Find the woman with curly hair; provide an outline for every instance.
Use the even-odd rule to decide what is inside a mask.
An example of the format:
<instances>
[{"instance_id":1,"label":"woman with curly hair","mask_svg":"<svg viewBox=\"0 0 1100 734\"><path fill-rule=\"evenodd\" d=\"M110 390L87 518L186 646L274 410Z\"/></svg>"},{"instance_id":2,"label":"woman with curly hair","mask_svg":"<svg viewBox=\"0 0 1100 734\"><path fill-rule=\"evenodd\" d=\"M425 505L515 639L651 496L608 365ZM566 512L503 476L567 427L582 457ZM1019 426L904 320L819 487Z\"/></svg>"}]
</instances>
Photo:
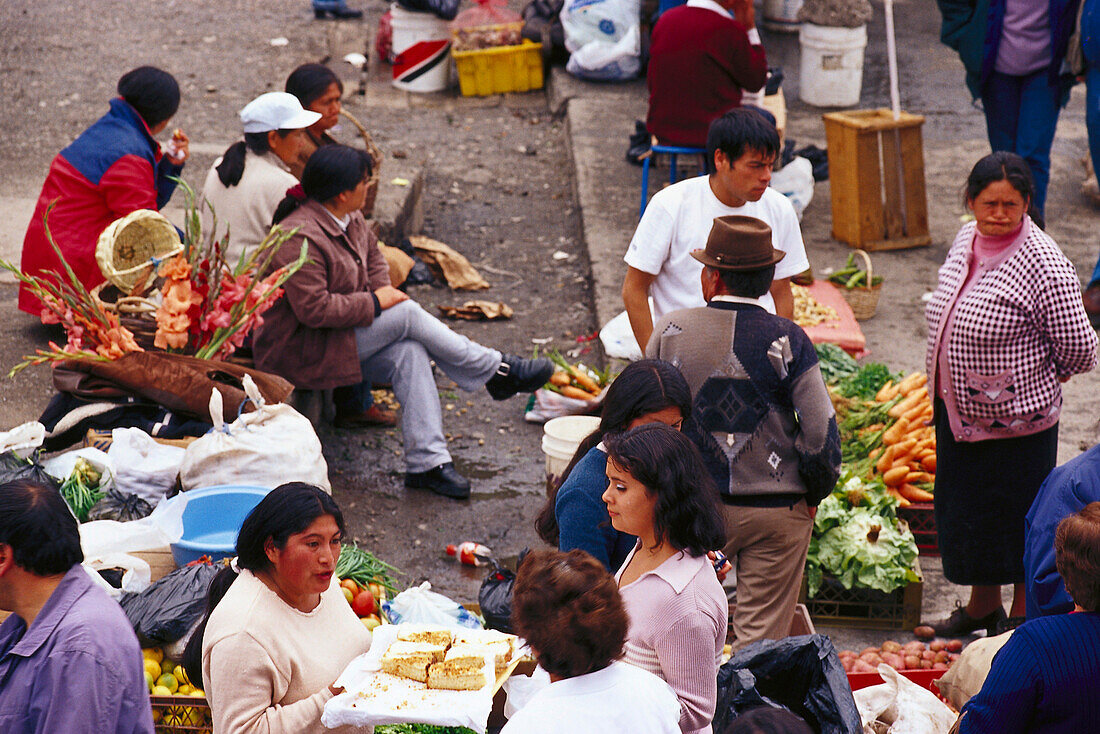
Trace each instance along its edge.
<instances>
[{"instance_id":1,"label":"woman with curly hair","mask_svg":"<svg viewBox=\"0 0 1100 734\"><path fill-rule=\"evenodd\" d=\"M514 587L512 618L515 631L528 641L541 667L549 673L551 684L538 693L508 721L501 734L554 734L565 731L575 734L605 734L611 730L659 734L677 734L680 709L676 696L666 683L649 673L617 660L621 657L629 621L614 580L597 560L582 550L564 552L547 550L529 553L520 565Z\"/></svg>"},{"instance_id":2,"label":"woman with curly hair","mask_svg":"<svg viewBox=\"0 0 1100 734\"><path fill-rule=\"evenodd\" d=\"M725 641L728 613L728 602L706 553L726 544L725 526L718 506L718 494L694 444L679 432L661 423L650 423L609 438L607 472L609 483L603 496L614 529L636 536L639 540L615 576L631 623L625 648L625 660L657 675L669 683L681 701L680 730L685 733L710 734L717 697L716 673Z\"/></svg>"}]
</instances>

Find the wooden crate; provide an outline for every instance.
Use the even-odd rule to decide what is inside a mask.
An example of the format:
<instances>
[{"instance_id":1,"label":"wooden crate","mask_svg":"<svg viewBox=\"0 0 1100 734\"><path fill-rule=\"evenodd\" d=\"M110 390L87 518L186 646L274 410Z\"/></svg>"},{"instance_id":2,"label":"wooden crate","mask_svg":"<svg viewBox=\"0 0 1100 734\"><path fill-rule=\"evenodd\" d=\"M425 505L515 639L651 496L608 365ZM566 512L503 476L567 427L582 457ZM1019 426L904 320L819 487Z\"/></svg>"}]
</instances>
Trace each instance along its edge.
<instances>
[{"instance_id":1,"label":"wooden crate","mask_svg":"<svg viewBox=\"0 0 1100 734\"><path fill-rule=\"evenodd\" d=\"M879 109L828 113L823 116L826 132L832 204L833 237L854 247L870 251L908 248L930 245L921 132L924 116L903 113L897 121L889 109Z\"/></svg>"}]
</instances>

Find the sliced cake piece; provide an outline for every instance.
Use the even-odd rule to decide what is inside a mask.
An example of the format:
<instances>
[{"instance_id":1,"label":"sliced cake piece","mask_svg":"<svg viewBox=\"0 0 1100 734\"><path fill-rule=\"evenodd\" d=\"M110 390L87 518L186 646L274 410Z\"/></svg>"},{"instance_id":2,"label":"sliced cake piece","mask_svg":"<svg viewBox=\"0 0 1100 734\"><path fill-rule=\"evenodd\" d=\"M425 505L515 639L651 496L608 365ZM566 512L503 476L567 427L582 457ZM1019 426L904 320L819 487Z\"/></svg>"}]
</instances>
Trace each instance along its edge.
<instances>
[{"instance_id":1,"label":"sliced cake piece","mask_svg":"<svg viewBox=\"0 0 1100 734\"><path fill-rule=\"evenodd\" d=\"M427 683L429 688L453 690L479 690L493 683L495 677L491 660L483 655L479 656L472 653L464 653L460 650L453 658L429 665Z\"/></svg>"},{"instance_id":2,"label":"sliced cake piece","mask_svg":"<svg viewBox=\"0 0 1100 734\"><path fill-rule=\"evenodd\" d=\"M380 660L383 672L393 675L423 682L427 682L429 665L443 660L446 651L442 646L429 643L410 642L398 640L390 645Z\"/></svg>"},{"instance_id":3,"label":"sliced cake piece","mask_svg":"<svg viewBox=\"0 0 1100 734\"><path fill-rule=\"evenodd\" d=\"M397 638L400 641L427 643L441 646L445 648L451 644L453 637L452 631L442 627L430 625L409 624L400 626Z\"/></svg>"}]
</instances>

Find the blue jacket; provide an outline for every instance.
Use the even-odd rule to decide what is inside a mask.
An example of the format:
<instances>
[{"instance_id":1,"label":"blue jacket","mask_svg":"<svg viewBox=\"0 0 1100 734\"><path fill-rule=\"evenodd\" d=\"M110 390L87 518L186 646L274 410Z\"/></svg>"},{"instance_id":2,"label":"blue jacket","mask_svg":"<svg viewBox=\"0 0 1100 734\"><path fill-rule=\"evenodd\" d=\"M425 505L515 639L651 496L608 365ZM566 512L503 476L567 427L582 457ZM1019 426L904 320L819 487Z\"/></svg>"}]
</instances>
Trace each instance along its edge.
<instances>
[{"instance_id":1,"label":"blue jacket","mask_svg":"<svg viewBox=\"0 0 1100 734\"><path fill-rule=\"evenodd\" d=\"M1095 66L1100 65L1100 0L1082 0L1084 5L1081 20L1081 37L1082 47L1085 57L1089 64Z\"/></svg>"},{"instance_id":2,"label":"blue jacket","mask_svg":"<svg viewBox=\"0 0 1100 734\"><path fill-rule=\"evenodd\" d=\"M1092 611L1046 617L1028 622L1016 629L996 655L981 690L963 708L958 734L1079 734L1100 732L1100 696L1096 695L1096 686L1100 676L1100 615Z\"/></svg>"},{"instance_id":3,"label":"blue jacket","mask_svg":"<svg viewBox=\"0 0 1100 734\"><path fill-rule=\"evenodd\" d=\"M1028 619L1071 611L1074 605L1064 587L1063 581L1055 565L1054 539L1056 527L1062 519L1078 511L1091 502L1100 500L1100 443L1065 464L1054 469L1043 483L1025 519L1025 542L1024 559L1027 615Z\"/></svg>"},{"instance_id":4,"label":"blue jacket","mask_svg":"<svg viewBox=\"0 0 1100 734\"><path fill-rule=\"evenodd\" d=\"M602 495L608 484L606 472L607 454L595 446L577 463L559 489L556 497L555 512L559 527L559 550L581 549L591 554L613 573L618 570L636 543L635 537L613 529Z\"/></svg>"},{"instance_id":5,"label":"blue jacket","mask_svg":"<svg viewBox=\"0 0 1100 734\"><path fill-rule=\"evenodd\" d=\"M974 98L980 98L982 88L993 71L1004 20L1006 0L936 0L942 14L941 42L957 51L966 70L966 82ZM1052 56L1049 71L1052 82L1061 82L1067 91L1074 82L1073 77L1061 73L1068 41L1073 31L1079 0L1049 0Z\"/></svg>"}]
</instances>

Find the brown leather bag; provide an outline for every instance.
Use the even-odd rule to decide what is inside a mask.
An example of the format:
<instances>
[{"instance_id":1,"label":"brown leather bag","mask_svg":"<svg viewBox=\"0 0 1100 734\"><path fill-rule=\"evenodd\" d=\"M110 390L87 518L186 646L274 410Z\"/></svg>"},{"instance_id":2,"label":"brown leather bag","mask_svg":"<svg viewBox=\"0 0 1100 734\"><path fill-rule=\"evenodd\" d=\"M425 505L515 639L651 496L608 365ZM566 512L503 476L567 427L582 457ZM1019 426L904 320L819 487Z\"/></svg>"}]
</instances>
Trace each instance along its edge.
<instances>
[{"instance_id":1,"label":"brown leather bag","mask_svg":"<svg viewBox=\"0 0 1100 734\"><path fill-rule=\"evenodd\" d=\"M281 377L237 364L157 351L128 353L117 360L105 361L76 359L59 362L54 366L53 379L55 388L85 398L100 400L136 396L155 402L170 410L209 422L209 402L212 389L218 388L230 419L240 405L246 412L254 410L240 383L245 373L252 376L265 400L271 403L286 402L294 387Z\"/></svg>"}]
</instances>

